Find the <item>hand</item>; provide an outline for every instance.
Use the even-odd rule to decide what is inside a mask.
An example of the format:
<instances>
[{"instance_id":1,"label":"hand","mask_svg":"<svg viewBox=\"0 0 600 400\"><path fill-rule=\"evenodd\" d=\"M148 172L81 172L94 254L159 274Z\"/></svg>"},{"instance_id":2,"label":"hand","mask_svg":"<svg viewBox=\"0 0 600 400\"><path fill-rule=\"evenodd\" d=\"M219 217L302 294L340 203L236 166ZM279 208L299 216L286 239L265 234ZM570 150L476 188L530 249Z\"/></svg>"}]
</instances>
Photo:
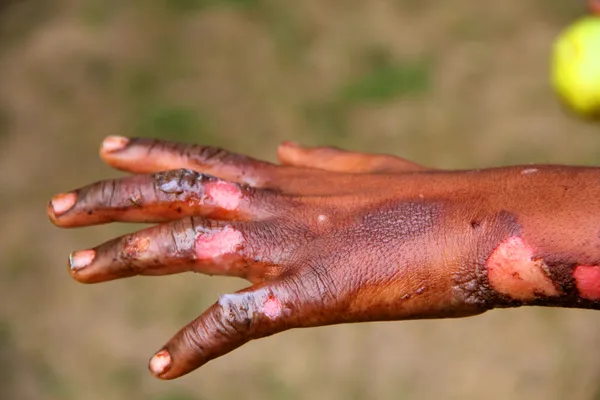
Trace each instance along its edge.
<instances>
[{"instance_id":1,"label":"hand","mask_svg":"<svg viewBox=\"0 0 600 400\"><path fill-rule=\"evenodd\" d=\"M70 256L69 272L78 282L93 283L138 275L167 275L186 271L242 277L253 285L237 293L224 295L196 320L177 333L150 361L150 371L160 379L174 379L252 340L293 328L366 321L470 316L497 307L536 305L600 308L600 239L592 216L600 216L600 172L593 168L542 166L514 167L475 171L436 171L393 156L353 153L331 148L305 148L289 142L279 146L280 166L213 148L143 139L106 138L100 156L113 167L136 174L122 179L100 182L54 197L48 206L49 219L59 227L79 227L116 221L161 223L153 227L108 242L90 250L77 251Z\"/></svg>"}]
</instances>

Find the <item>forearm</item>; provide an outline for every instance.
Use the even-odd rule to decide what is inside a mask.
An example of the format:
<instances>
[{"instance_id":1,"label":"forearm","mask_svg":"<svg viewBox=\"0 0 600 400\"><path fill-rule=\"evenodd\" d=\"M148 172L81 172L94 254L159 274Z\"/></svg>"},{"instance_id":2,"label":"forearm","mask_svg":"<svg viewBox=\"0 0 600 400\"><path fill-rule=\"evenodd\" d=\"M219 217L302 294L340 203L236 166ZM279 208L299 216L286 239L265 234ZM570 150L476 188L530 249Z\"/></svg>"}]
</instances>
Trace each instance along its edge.
<instances>
[{"instance_id":1,"label":"forearm","mask_svg":"<svg viewBox=\"0 0 600 400\"><path fill-rule=\"evenodd\" d=\"M451 200L447 217L442 224L441 240L449 242L448 247L456 254L443 260L453 272L456 298L465 298L466 303L477 303L484 308L527 305L543 305L585 308L600 308L600 237L599 233L600 205L600 169L550 166L528 166L462 173L456 179L454 193L458 193L458 200Z\"/></svg>"},{"instance_id":2,"label":"forearm","mask_svg":"<svg viewBox=\"0 0 600 400\"><path fill-rule=\"evenodd\" d=\"M366 277L350 308L350 314L357 319L392 319L450 317L476 314L492 308L538 305L600 309L600 242L598 220L600 209L600 170L596 168L529 166L474 171L419 173L406 178L396 204L383 213L389 217L387 225L377 220L380 236L390 236L385 230L387 226L394 227L397 239L393 251L382 245L378 246L379 254L366 255L367 259L381 257L387 260L388 267L361 276ZM359 234L352 243L363 248Z\"/></svg>"}]
</instances>

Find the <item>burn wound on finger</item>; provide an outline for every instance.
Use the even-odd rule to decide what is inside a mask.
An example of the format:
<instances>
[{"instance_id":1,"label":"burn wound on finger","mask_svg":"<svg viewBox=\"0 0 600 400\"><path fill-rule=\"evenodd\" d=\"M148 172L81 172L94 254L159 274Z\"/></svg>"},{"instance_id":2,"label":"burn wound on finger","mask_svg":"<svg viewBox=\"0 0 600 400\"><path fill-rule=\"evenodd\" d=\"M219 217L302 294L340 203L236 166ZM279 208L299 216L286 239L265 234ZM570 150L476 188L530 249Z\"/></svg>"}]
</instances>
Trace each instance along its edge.
<instances>
[{"instance_id":1,"label":"burn wound on finger","mask_svg":"<svg viewBox=\"0 0 600 400\"><path fill-rule=\"evenodd\" d=\"M207 207L228 212L235 212L240 208L244 195L242 188L236 183L224 181L218 178L193 171L184 169L155 173L155 183L157 188L160 192L182 198L192 207Z\"/></svg>"},{"instance_id":2,"label":"burn wound on finger","mask_svg":"<svg viewBox=\"0 0 600 400\"><path fill-rule=\"evenodd\" d=\"M132 236L124 241L123 246L121 253L121 257L125 259L133 260L142 258L150 246L151 240L149 237L139 236Z\"/></svg>"},{"instance_id":3,"label":"burn wound on finger","mask_svg":"<svg viewBox=\"0 0 600 400\"><path fill-rule=\"evenodd\" d=\"M215 181L207 184L206 187L206 193L214 202L217 206L230 211L236 210L240 203L242 196L241 191L237 185L229 182L219 181Z\"/></svg>"},{"instance_id":4,"label":"burn wound on finger","mask_svg":"<svg viewBox=\"0 0 600 400\"><path fill-rule=\"evenodd\" d=\"M263 305L263 313L271 319L275 319L277 317L281 314L282 307L280 302L275 296L271 295L266 299Z\"/></svg>"},{"instance_id":5,"label":"burn wound on finger","mask_svg":"<svg viewBox=\"0 0 600 400\"><path fill-rule=\"evenodd\" d=\"M283 315L289 315L291 311L283 305L282 301L269 291L264 289L253 292L246 292L231 294L227 294L220 296L218 303L221 307L228 321L233 325L249 326L255 318L267 317L270 320L275 320Z\"/></svg>"},{"instance_id":6,"label":"burn wound on finger","mask_svg":"<svg viewBox=\"0 0 600 400\"><path fill-rule=\"evenodd\" d=\"M542 297L554 297L562 294L555 286L548 273L548 267L542 259L536 259L532 248L526 244L522 238L517 236L511 236L500 243L488 258L486 264L489 283L494 290L515 300L526 301Z\"/></svg>"},{"instance_id":7,"label":"burn wound on finger","mask_svg":"<svg viewBox=\"0 0 600 400\"><path fill-rule=\"evenodd\" d=\"M197 258L200 261L212 260L216 258L230 254L235 254L242 248L244 240L242 233L229 226L225 226L224 228L218 231L206 232L199 233L195 241L195 250Z\"/></svg>"},{"instance_id":8,"label":"burn wound on finger","mask_svg":"<svg viewBox=\"0 0 600 400\"><path fill-rule=\"evenodd\" d=\"M600 300L600 266L582 266L584 265L575 267L573 274L579 294L582 298L594 301Z\"/></svg>"}]
</instances>

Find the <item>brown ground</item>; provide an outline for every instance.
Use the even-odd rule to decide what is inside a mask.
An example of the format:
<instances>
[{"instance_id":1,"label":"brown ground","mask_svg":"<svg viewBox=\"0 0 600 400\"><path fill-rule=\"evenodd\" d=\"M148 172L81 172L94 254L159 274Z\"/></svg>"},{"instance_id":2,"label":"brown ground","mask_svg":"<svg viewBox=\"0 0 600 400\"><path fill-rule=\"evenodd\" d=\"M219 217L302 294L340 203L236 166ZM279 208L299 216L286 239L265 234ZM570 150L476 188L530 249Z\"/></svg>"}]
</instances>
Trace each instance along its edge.
<instances>
[{"instance_id":1,"label":"brown ground","mask_svg":"<svg viewBox=\"0 0 600 400\"><path fill-rule=\"evenodd\" d=\"M151 378L144 368L148 358L164 341L222 294L243 286L243 281L195 276L132 279L93 286L78 285L64 272L68 252L88 247L136 227L110 226L68 231L53 228L45 217L45 203L53 193L118 174L103 166L96 156L99 142L107 134L142 135L213 144L273 160L276 143L291 138L307 144L331 144L353 149L394 153L437 167L480 167L533 162L599 164L600 126L579 121L562 111L548 85L548 59L552 41L561 28L583 12L582 0L481 1L379 0L145 0L34 0L0 2L0 196L2 228L0 232L0 399L126 399L173 400L206 399L600 399L600 312L540 309L501 310L465 320L360 324L295 331L254 342L180 380L164 383Z\"/></svg>"}]
</instances>

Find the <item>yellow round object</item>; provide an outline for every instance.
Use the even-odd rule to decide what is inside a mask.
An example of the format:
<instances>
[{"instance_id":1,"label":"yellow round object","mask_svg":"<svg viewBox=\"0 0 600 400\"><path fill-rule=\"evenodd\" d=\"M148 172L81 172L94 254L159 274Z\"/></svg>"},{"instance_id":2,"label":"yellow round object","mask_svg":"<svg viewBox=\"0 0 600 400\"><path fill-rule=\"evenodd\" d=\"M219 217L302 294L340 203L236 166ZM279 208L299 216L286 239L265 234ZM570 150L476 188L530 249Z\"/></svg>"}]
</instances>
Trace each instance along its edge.
<instances>
[{"instance_id":1,"label":"yellow round object","mask_svg":"<svg viewBox=\"0 0 600 400\"><path fill-rule=\"evenodd\" d=\"M556 40L554 47L552 65L552 84L557 93L569 107L579 114L585 117L600 117L600 16L590 16L581 19L563 31Z\"/></svg>"}]
</instances>

